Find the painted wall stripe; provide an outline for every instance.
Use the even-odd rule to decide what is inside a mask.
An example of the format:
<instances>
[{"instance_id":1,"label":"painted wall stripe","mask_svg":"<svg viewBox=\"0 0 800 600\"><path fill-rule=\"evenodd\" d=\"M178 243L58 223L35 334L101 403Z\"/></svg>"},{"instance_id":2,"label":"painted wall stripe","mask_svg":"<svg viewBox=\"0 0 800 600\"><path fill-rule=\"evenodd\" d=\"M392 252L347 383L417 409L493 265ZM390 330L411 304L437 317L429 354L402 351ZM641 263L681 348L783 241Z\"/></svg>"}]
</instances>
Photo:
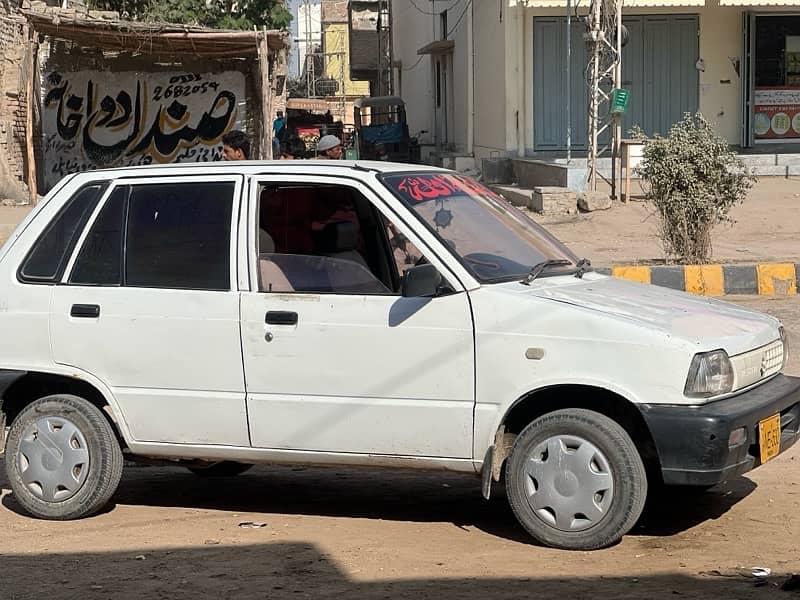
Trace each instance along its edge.
<instances>
[{"instance_id":1,"label":"painted wall stripe","mask_svg":"<svg viewBox=\"0 0 800 600\"><path fill-rule=\"evenodd\" d=\"M727 294L796 295L800 273L800 263L760 263L758 264L746 264L664 265L647 266L633 265L618 265L610 268L600 267L595 271L627 280L650 284L707 296L721 296Z\"/></svg>"},{"instance_id":2,"label":"painted wall stripe","mask_svg":"<svg viewBox=\"0 0 800 600\"><path fill-rule=\"evenodd\" d=\"M686 291L695 294L713 296L720 296L724 294L723 270L721 265L686 265L684 268Z\"/></svg>"},{"instance_id":3,"label":"painted wall stripe","mask_svg":"<svg viewBox=\"0 0 800 600\"><path fill-rule=\"evenodd\" d=\"M757 294L758 290L756 265L751 264L747 265L723 265L724 286L726 294Z\"/></svg>"},{"instance_id":4,"label":"painted wall stripe","mask_svg":"<svg viewBox=\"0 0 800 600\"><path fill-rule=\"evenodd\" d=\"M758 282L758 293L761 295L793 295L797 293L796 269L794 263L774 264L757 264Z\"/></svg>"},{"instance_id":5,"label":"painted wall stripe","mask_svg":"<svg viewBox=\"0 0 800 600\"><path fill-rule=\"evenodd\" d=\"M685 280L683 266L655 266L651 268L651 284L683 291L685 288Z\"/></svg>"},{"instance_id":6,"label":"painted wall stripe","mask_svg":"<svg viewBox=\"0 0 800 600\"><path fill-rule=\"evenodd\" d=\"M650 267L644 266L617 266L612 268L612 273L615 277L648 284L651 283Z\"/></svg>"}]
</instances>

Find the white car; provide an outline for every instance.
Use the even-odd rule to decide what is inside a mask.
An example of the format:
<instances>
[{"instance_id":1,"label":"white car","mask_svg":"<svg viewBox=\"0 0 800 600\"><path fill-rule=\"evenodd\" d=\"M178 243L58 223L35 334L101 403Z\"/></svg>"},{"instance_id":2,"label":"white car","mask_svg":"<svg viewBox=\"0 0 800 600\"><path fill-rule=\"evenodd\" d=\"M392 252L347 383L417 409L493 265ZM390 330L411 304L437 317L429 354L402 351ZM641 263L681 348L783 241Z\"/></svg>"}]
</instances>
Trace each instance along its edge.
<instances>
[{"instance_id":1,"label":"white car","mask_svg":"<svg viewBox=\"0 0 800 600\"><path fill-rule=\"evenodd\" d=\"M31 213L0 250L0 361L6 471L17 501L31 516L71 520L96 513L109 501L120 481L124 457L175 461L202 475L235 475L258 463L350 465L456 471L482 477L484 497L504 473L508 499L522 526L540 543L567 549L594 549L617 542L639 519L649 488L662 485L711 486L765 463L797 440L800 421L800 380L780 374L788 355L784 331L776 319L718 301L599 275L554 238L484 186L451 172L409 164L295 161L222 163L131 168L76 174L63 179Z\"/></svg>"}]
</instances>

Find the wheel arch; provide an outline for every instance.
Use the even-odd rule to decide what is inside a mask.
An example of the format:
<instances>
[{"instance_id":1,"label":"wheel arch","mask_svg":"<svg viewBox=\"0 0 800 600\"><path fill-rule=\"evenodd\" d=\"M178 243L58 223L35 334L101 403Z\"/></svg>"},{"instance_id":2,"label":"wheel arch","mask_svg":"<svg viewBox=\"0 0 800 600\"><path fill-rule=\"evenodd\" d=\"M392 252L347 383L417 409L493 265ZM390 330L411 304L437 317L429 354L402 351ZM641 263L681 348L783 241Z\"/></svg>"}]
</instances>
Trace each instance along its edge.
<instances>
[{"instance_id":1,"label":"wheel arch","mask_svg":"<svg viewBox=\"0 0 800 600\"><path fill-rule=\"evenodd\" d=\"M546 414L560 409L577 408L591 410L609 417L623 427L636 445L645 467L649 481L657 482L661 481L661 466L653 437L641 413L634 403L618 393L602 387L583 384L562 384L530 391L517 399L507 410L495 432L494 441L487 452L482 469L484 497L489 498L491 482L498 482L516 437L532 421Z\"/></svg>"},{"instance_id":2,"label":"wheel arch","mask_svg":"<svg viewBox=\"0 0 800 600\"><path fill-rule=\"evenodd\" d=\"M23 409L37 399L55 394L68 394L80 397L99 408L112 427L122 447L127 446L125 434L126 428L117 407L110 394L102 385L76 374L68 375L43 371L24 371L0 393L0 411L9 425Z\"/></svg>"}]
</instances>

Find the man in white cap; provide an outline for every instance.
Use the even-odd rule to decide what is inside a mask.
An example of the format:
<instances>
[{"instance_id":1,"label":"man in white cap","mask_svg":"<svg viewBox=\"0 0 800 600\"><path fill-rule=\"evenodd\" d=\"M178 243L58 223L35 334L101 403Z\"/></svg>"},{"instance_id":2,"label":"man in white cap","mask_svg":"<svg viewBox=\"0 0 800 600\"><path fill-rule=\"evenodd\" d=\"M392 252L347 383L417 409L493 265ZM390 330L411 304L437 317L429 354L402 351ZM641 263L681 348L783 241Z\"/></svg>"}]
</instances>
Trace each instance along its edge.
<instances>
[{"instance_id":1,"label":"man in white cap","mask_svg":"<svg viewBox=\"0 0 800 600\"><path fill-rule=\"evenodd\" d=\"M342 142L339 138L333 135L325 135L319 139L317 146L317 150L319 154L319 158L337 160L342 158L343 152Z\"/></svg>"}]
</instances>

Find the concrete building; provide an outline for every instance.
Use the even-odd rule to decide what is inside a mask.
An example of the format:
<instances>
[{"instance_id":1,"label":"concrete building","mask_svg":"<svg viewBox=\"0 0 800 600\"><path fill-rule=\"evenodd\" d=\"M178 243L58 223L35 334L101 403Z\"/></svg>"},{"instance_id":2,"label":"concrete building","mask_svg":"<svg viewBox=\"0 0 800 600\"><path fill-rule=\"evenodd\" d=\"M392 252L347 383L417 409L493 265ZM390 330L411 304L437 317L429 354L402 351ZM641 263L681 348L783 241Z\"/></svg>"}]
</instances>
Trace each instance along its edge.
<instances>
[{"instance_id":1,"label":"concrete building","mask_svg":"<svg viewBox=\"0 0 800 600\"><path fill-rule=\"evenodd\" d=\"M297 40L295 45L295 49L297 54L297 75L299 76L303 73L306 57L309 52L313 52L320 48L322 43L321 10L321 5L318 3L313 3L308 0L304 0L298 7L296 18L297 30Z\"/></svg>"},{"instance_id":2,"label":"concrete building","mask_svg":"<svg viewBox=\"0 0 800 600\"><path fill-rule=\"evenodd\" d=\"M350 76L349 41L349 29L347 8L348 0L322 0L322 24L323 50L325 57L325 72L329 78L338 82L343 89L338 89L335 95L343 95L352 98L369 95L369 83L365 81L353 81Z\"/></svg>"},{"instance_id":3,"label":"concrete building","mask_svg":"<svg viewBox=\"0 0 800 600\"><path fill-rule=\"evenodd\" d=\"M411 132L428 130L421 140L442 152L484 158L494 152L513 157L550 157L566 150L567 110L567 84L572 89L571 115L572 149L586 149L587 97L583 74L586 62L580 17L585 16L588 2L580 2L578 11L572 10L570 82L566 78L566 0L415 0L393 1L393 34L396 90L407 102ZM625 0L623 20L631 36L623 51L623 86L630 90L629 108L623 122L623 132L638 124L649 134L664 133L685 112L701 111L731 144L765 153L800 151L800 3L796 0Z\"/></svg>"}]
</instances>

